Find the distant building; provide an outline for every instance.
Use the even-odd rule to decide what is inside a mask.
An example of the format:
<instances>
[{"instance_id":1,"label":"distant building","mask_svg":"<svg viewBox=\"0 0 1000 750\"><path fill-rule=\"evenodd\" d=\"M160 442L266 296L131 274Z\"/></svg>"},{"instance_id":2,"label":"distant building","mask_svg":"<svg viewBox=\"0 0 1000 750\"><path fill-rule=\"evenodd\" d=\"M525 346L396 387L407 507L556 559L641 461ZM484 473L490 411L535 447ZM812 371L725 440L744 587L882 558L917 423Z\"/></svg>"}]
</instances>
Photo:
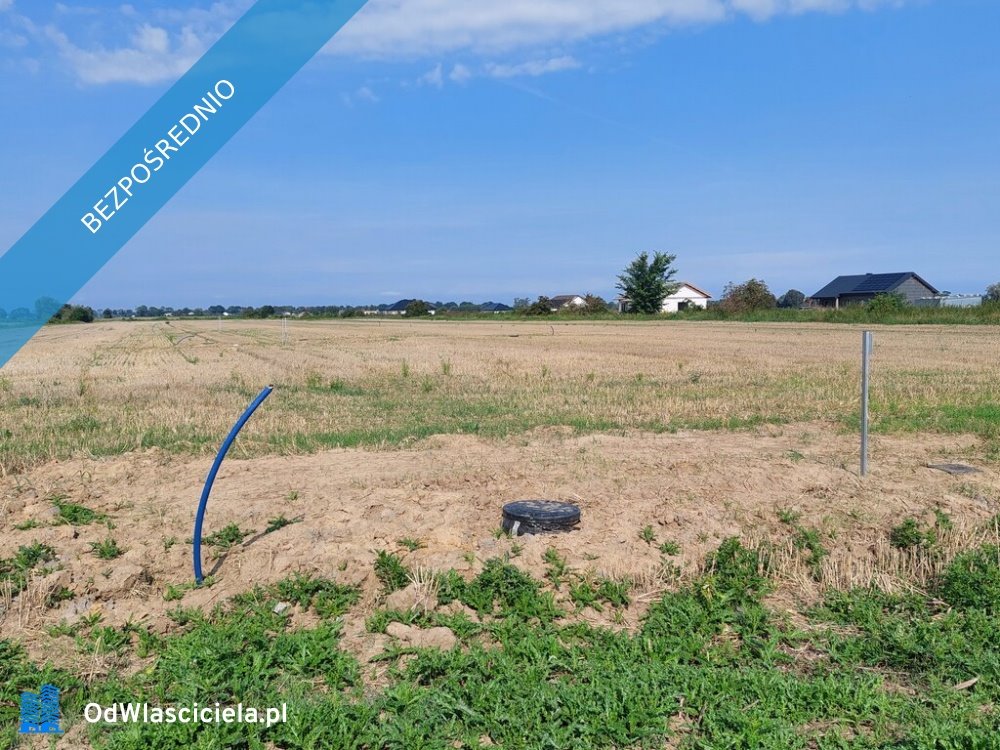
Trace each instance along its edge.
<instances>
[{"instance_id":1,"label":"distant building","mask_svg":"<svg viewBox=\"0 0 1000 750\"><path fill-rule=\"evenodd\" d=\"M673 294L664 299L661 310L664 313L676 313L680 311L695 308L706 309L712 297L709 293L688 282L681 282ZM630 300L625 297L619 297L617 301L619 313L627 313L630 308Z\"/></svg>"},{"instance_id":2,"label":"distant building","mask_svg":"<svg viewBox=\"0 0 1000 750\"><path fill-rule=\"evenodd\" d=\"M486 313L491 313L498 314L508 312L512 312L513 308L507 305L500 303L486 303L480 306L480 311Z\"/></svg>"},{"instance_id":3,"label":"distant building","mask_svg":"<svg viewBox=\"0 0 1000 750\"><path fill-rule=\"evenodd\" d=\"M398 301L386 309L382 314L389 315L394 315L401 316L406 314L406 309L410 304L420 300L412 299L404 299ZM426 303L429 309L429 314L434 315L436 311L435 306L429 303Z\"/></svg>"},{"instance_id":4,"label":"distant building","mask_svg":"<svg viewBox=\"0 0 1000 750\"><path fill-rule=\"evenodd\" d=\"M587 304L584 297L580 295L559 295L549 299L550 305L552 312L556 312L571 307L583 307Z\"/></svg>"},{"instance_id":5,"label":"distant building","mask_svg":"<svg viewBox=\"0 0 1000 750\"><path fill-rule=\"evenodd\" d=\"M938 295L939 291L914 272L887 273L839 276L809 298L813 306L839 308L845 306L866 303L881 294L901 294L909 304L916 304L918 300Z\"/></svg>"},{"instance_id":6,"label":"distant building","mask_svg":"<svg viewBox=\"0 0 1000 750\"><path fill-rule=\"evenodd\" d=\"M937 295L920 298L915 303L917 306L938 308L945 307L980 307L983 303L983 296L974 294L953 294L944 292Z\"/></svg>"}]
</instances>

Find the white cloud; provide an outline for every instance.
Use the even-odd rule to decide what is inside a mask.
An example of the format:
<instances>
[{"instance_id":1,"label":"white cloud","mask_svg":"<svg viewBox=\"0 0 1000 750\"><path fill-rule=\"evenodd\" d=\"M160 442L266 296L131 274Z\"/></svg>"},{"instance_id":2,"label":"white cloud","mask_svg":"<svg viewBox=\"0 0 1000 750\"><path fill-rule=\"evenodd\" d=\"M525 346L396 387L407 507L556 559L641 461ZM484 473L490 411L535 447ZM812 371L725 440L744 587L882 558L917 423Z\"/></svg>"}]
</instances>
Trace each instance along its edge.
<instances>
[{"instance_id":1,"label":"white cloud","mask_svg":"<svg viewBox=\"0 0 1000 750\"><path fill-rule=\"evenodd\" d=\"M253 0L227 0L199 8L156 10L143 14L130 4L121 5L117 14L105 26L128 30L127 44L107 45L98 43L80 44L63 29L66 16L104 16L103 12L91 6L59 3L55 7L55 22L39 27L24 15L14 15L37 39L54 47L59 56L67 63L81 82L87 84L104 84L120 82L150 84L174 80L184 74L251 4ZM91 28L103 28L96 24ZM9 3L13 0L0 0Z\"/></svg>"},{"instance_id":2,"label":"white cloud","mask_svg":"<svg viewBox=\"0 0 1000 750\"><path fill-rule=\"evenodd\" d=\"M0 47L6 47L14 49L18 49L27 46L28 40L25 36L0 29Z\"/></svg>"},{"instance_id":3,"label":"white cloud","mask_svg":"<svg viewBox=\"0 0 1000 750\"><path fill-rule=\"evenodd\" d=\"M471 70L466 66L461 63L454 65L449 76L450 80L458 84L463 84L470 80L473 76Z\"/></svg>"},{"instance_id":4,"label":"white cloud","mask_svg":"<svg viewBox=\"0 0 1000 750\"><path fill-rule=\"evenodd\" d=\"M914 0L506 0L371 0L325 49L336 55L391 60L414 60L461 53L492 62L484 67L487 75L502 77L541 75L581 65L568 53L581 42L634 32L659 33L679 26L718 23L742 16L761 21L780 15L897 7ZM53 17L58 23L47 25L39 36L53 45L83 83L94 84L120 82L154 83L177 78L252 5L253 0L200 0L200 7L150 9L144 5L121 4L116 15L99 14L106 28L131 30L128 44L82 43L65 20L72 16L94 12L93 4L59 2ZM456 64L446 78L461 84L473 76L472 68ZM444 85L445 71L436 67L420 80L426 85ZM14 0L0 0L0 11L13 9Z\"/></svg>"},{"instance_id":5,"label":"white cloud","mask_svg":"<svg viewBox=\"0 0 1000 750\"><path fill-rule=\"evenodd\" d=\"M521 48L569 44L596 37L654 27L661 30L678 26L721 22L744 14L761 21L780 14L794 14L814 11L839 12L855 8L871 10L881 6L899 6L909 0L587 0L505 0L371 0L329 45L329 52L385 58L414 57L460 51L494 53Z\"/></svg>"},{"instance_id":6,"label":"white cloud","mask_svg":"<svg viewBox=\"0 0 1000 750\"><path fill-rule=\"evenodd\" d=\"M352 93L343 92L340 96L342 103L347 107L353 109L357 103L377 104L382 100L369 85L365 85L360 87Z\"/></svg>"},{"instance_id":7,"label":"white cloud","mask_svg":"<svg viewBox=\"0 0 1000 750\"><path fill-rule=\"evenodd\" d=\"M545 60L535 60L514 64L503 64L491 63L486 66L486 73L495 78L509 78L523 76L530 76L537 77L545 74L571 70L582 66L575 58L568 56L562 56Z\"/></svg>"},{"instance_id":8,"label":"white cloud","mask_svg":"<svg viewBox=\"0 0 1000 750\"><path fill-rule=\"evenodd\" d=\"M172 40L168 30L144 24L136 29L131 39L131 46L113 49L99 47L88 50L74 44L67 35L54 26L46 27L45 32L60 54L72 67L81 81L90 84L103 84L119 82L132 82L148 84L179 78L198 60L207 47L207 42L188 29L182 29Z\"/></svg>"},{"instance_id":9,"label":"white cloud","mask_svg":"<svg viewBox=\"0 0 1000 750\"><path fill-rule=\"evenodd\" d=\"M443 67L441 63L438 63L435 67L421 76L418 80L418 85L422 85L431 86L439 89L443 87L444 78L443 77Z\"/></svg>"},{"instance_id":10,"label":"white cloud","mask_svg":"<svg viewBox=\"0 0 1000 750\"><path fill-rule=\"evenodd\" d=\"M379 98L369 86L361 86L355 94L355 98L372 103L377 103L381 100Z\"/></svg>"}]
</instances>

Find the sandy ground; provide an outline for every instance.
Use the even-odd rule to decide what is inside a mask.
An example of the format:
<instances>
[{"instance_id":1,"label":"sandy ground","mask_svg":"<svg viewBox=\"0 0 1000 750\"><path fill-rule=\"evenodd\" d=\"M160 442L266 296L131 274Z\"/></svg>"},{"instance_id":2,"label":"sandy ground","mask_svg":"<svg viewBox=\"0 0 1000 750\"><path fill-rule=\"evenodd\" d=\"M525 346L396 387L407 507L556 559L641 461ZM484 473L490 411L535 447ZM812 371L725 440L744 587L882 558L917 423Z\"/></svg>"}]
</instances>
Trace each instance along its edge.
<instances>
[{"instance_id":1,"label":"sandy ground","mask_svg":"<svg viewBox=\"0 0 1000 750\"><path fill-rule=\"evenodd\" d=\"M3 626L4 636L22 639L37 658L52 658L43 626L99 610L108 625L133 620L164 631L169 621L164 612L179 606L207 606L252 587L303 571L363 586L364 602L348 616L351 636L363 642L363 619L383 598L372 565L377 550L397 551L413 569L455 569L471 575L488 559L511 551L514 540L496 538L503 503L521 498L551 498L579 503L583 519L579 530L565 535L518 538L523 550L512 562L540 576L544 571L543 552L554 546L575 570L639 580L655 595L661 561L659 542L679 543L678 565L692 571L721 540L730 535L788 537L791 527L778 521L779 508L801 512L801 524L823 530L829 546L856 557L874 554L872 542L907 515L930 516L935 507L947 512L962 529L982 523L1000 510L1000 479L995 464L970 477L956 477L926 468L927 463L947 459L977 462L978 442L975 437L881 437L876 440L871 477L858 478L856 437L833 433L827 424L806 424L740 433L693 433L577 436L551 428L501 443L465 436L441 436L406 450L382 452L340 450L305 456L226 461L217 480L206 519L206 535L230 523L262 533L269 519L282 514L298 522L267 535L255 533L219 560L207 548L205 569L218 580L212 587L188 592L181 601L163 601L165 588L192 580L190 540L197 503L210 460L175 457L157 450L108 459L52 462L21 475L0 480L0 557L36 540L52 545L58 553L57 569L10 603ZM49 525L54 513L49 497L56 493L108 515L116 527ZM90 551L90 543L110 536L127 550L118 560L101 561ZM47 612L36 603L57 584L69 587L76 597ZM410 553L398 543L403 537L421 541L426 547ZM650 545L639 538L644 526L652 525L658 541ZM377 651L380 635L367 644L354 643L360 652ZM13 526L35 518L44 525L24 531ZM627 613L633 623L642 613L639 605ZM163 540L178 540L167 550Z\"/></svg>"}]
</instances>

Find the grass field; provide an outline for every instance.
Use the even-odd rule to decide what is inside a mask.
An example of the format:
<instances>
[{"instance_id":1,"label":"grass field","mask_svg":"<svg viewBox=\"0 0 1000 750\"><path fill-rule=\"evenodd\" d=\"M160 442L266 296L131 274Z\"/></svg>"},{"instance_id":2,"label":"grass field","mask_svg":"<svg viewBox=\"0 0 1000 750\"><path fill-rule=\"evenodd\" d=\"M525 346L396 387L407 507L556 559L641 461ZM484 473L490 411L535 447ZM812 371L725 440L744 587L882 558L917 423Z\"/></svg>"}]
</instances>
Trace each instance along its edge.
<instances>
[{"instance_id":1,"label":"grass field","mask_svg":"<svg viewBox=\"0 0 1000 750\"><path fill-rule=\"evenodd\" d=\"M1000 340L985 327L875 327L873 474L858 478L856 441L860 328L825 324L365 321L290 324L284 341L279 321L169 322L47 327L0 375L0 746L48 747L16 732L18 692L50 682L62 688L63 729L58 748L525 748L1000 748L1000 525ZM87 725L80 716L91 703L288 705L289 722L272 726ZM211 454L249 400L268 382L277 389L249 424L219 476L206 523L206 586L190 585L191 521ZM498 531L500 504L523 496L573 500L583 509L581 529L565 536L508 538ZM979 473L953 477L925 465L943 461L970 462Z\"/></svg>"},{"instance_id":2,"label":"grass field","mask_svg":"<svg viewBox=\"0 0 1000 750\"><path fill-rule=\"evenodd\" d=\"M0 439L0 472L11 474L40 462L75 455L108 456L156 446L182 454L212 452L234 418L263 385L274 382L278 391L258 418L263 428L241 441L241 455L294 454L334 447L391 446L436 434L462 433L501 438L545 426L568 426L583 432L609 430L739 429L761 425L823 420L836 429L852 428L857 420L859 334L846 326L709 323L641 324L336 323L293 324L284 343L279 323L226 322L220 333L214 323L124 323L48 328L0 374L0 405L5 417ZM996 439L1000 422L1000 341L991 328L934 327L877 328L873 410L878 431L972 433Z\"/></svg>"}]
</instances>

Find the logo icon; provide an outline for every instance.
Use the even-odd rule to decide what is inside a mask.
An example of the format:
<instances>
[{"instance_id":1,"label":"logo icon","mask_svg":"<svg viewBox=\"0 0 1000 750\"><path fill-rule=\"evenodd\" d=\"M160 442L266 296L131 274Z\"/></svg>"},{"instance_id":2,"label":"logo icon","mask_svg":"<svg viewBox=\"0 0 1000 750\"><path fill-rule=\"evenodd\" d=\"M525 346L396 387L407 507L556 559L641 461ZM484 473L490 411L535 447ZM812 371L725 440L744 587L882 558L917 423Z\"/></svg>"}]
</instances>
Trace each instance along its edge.
<instances>
[{"instance_id":1,"label":"logo icon","mask_svg":"<svg viewBox=\"0 0 1000 750\"><path fill-rule=\"evenodd\" d=\"M20 698L20 734L52 734L61 733L60 722L59 689L51 684L43 684L38 693L22 692Z\"/></svg>"}]
</instances>

